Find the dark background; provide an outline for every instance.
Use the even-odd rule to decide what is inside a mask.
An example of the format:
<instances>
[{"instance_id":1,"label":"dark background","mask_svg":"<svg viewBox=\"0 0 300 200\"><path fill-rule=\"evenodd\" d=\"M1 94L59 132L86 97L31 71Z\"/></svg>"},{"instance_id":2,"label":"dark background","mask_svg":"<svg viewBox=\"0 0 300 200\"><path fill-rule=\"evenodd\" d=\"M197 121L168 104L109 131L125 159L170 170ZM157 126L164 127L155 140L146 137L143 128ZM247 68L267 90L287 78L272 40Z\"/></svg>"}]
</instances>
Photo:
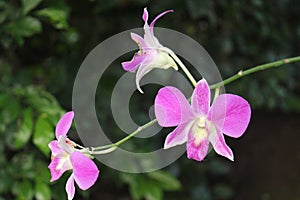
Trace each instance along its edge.
<instances>
[{"instance_id":1,"label":"dark background","mask_svg":"<svg viewBox=\"0 0 300 200\"><path fill-rule=\"evenodd\" d=\"M88 53L98 44L107 38L122 31L143 26L141 17L143 8L147 6L152 20L160 12L173 8L175 12L165 16L157 22L157 26L176 30L188 35L200 43L209 53L214 60L224 78L228 77L240 71L256 65L299 55L300 49L300 3L296 0L276 0L272 1L252 0L245 1L221 0L166 0L162 1L128 0L73 1L53 0L13 0L0 2L0 163L0 199L65 199L64 187L68 174L55 183L49 183L50 175L47 166L50 161L50 152L47 145L54 136L53 131L57 121L64 112L71 109L73 83L81 63ZM155 174L125 174L98 164L101 171L99 181L87 192L78 190L74 199L145 199L149 200L170 199L193 199L197 200L230 199L259 199L263 200L298 199L300 194L299 169L300 160L299 141L300 104L299 63L294 63L254 74L226 86L226 91L240 95L250 102L252 109L252 119L248 129L241 139L226 139L235 154L235 162L231 162L211 152L203 162L199 163L182 156L177 162ZM102 90L97 93L97 112L101 125L111 133L112 140L120 138L120 131L114 123L110 109L110 95L115 83L124 72L117 61L106 72L101 84ZM143 87L148 91L144 96L137 93L132 97L131 113L136 122L142 124L149 120L146 112L153 103L154 96L159 87L152 85ZM149 151L153 145L162 144L169 129L152 139L129 142L125 147L132 150ZM75 126L70 133L70 137L77 141ZM120 59L120 62L131 58L132 54Z\"/></svg>"}]
</instances>

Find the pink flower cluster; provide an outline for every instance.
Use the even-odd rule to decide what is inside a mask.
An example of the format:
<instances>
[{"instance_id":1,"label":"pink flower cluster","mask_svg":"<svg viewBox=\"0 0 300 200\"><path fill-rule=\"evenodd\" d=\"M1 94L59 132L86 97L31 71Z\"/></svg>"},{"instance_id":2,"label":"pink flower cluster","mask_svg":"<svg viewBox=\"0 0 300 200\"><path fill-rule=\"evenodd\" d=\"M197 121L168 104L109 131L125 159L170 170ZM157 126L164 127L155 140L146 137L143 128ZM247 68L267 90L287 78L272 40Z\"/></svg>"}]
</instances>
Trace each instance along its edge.
<instances>
[{"instance_id":1,"label":"pink flower cluster","mask_svg":"<svg viewBox=\"0 0 300 200\"><path fill-rule=\"evenodd\" d=\"M186 143L187 157L201 162L207 155L210 143L212 144L214 150L219 154L233 161L234 157L232 151L225 142L224 135L237 138L243 135L249 123L251 115L251 109L249 104L246 100L239 96L231 94L222 94L216 97L211 106L211 92L208 84L204 78L197 83L191 98L191 103L187 100L180 90L174 87L167 86L160 89L155 99L154 106L156 118L160 126L165 127L176 127L167 137L165 141L164 148L166 149ZM75 148L76 144L66 137L71 126L74 116L74 112L72 111L63 115L57 124L55 132L56 140L49 142L49 147L52 151L51 162L48 167L51 173L51 182L59 179L67 170L73 170L66 184L66 190L69 200L73 199L75 194L75 181L80 189L85 190L91 187L96 181L99 174L99 170L93 161L85 153L84 148L80 149ZM154 68L166 69L170 67L178 69L175 62L169 54L161 50L162 46L154 35L153 27L156 21L165 14L174 11L168 10L158 15L149 25L147 8L145 8L143 13L144 27L144 39L135 33L131 33L131 37L139 46L139 50L130 61L122 63L124 70L131 72L137 70L136 81L137 89L142 92L139 83L142 77Z\"/></svg>"}]
</instances>

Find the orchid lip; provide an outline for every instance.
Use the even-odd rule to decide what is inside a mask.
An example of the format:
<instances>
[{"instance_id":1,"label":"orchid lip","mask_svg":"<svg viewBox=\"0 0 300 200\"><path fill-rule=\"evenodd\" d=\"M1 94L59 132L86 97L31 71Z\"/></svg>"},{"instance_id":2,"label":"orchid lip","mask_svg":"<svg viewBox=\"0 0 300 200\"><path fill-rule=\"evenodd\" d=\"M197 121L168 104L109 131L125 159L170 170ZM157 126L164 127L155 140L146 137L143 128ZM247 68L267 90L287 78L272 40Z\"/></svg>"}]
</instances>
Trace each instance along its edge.
<instances>
[{"instance_id":1,"label":"orchid lip","mask_svg":"<svg viewBox=\"0 0 300 200\"><path fill-rule=\"evenodd\" d=\"M208 135L205 124L206 122L206 118L204 117L200 117L195 123L194 128L193 126L193 131L192 135L193 133L195 140L194 138L194 142L195 146L199 146L202 141L206 138L208 137Z\"/></svg>"}]
</instances>

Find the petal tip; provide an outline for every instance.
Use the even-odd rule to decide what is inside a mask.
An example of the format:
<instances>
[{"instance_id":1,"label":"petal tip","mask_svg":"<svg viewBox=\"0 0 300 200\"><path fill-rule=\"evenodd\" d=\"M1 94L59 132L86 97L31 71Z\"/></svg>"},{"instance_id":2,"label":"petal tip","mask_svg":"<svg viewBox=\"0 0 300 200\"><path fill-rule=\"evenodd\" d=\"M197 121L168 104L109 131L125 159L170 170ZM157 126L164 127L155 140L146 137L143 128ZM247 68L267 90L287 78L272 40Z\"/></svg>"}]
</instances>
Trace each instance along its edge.
<instances>
[{"instance_id":1,"label":"petal tip","mask_svg":"<svg viewBox=\"0 0 300 200\"><path fill-rule=\"evenodd\" d=\"M145 7L143 13L142 17L145 23L146 22L148 21L148 14L147 7Z\"/></svg>"},{"instance_id":2,"label":"petal tip","mask_svg":"<svg viewBox=\"0 0 300 200\"><path fill-rule=\"evenodd\" d=\"M145 94L144 93L140 86L138 82L136 83L137 89L141 94Z\"/></svg>"},{"instance_id":3,"label":"petal tip","mask_svg":"<svg viewBox=\"0 0 300 200\"><path fill-rule=\"evenodd\" d=\"M70 128L72 124L72 121L74 117L74 111L70 111L66 113L65 113L60 119L57 124L55 131L55 134L57 139L62 135L66 135Z\"/></svg>"}]
</instances>

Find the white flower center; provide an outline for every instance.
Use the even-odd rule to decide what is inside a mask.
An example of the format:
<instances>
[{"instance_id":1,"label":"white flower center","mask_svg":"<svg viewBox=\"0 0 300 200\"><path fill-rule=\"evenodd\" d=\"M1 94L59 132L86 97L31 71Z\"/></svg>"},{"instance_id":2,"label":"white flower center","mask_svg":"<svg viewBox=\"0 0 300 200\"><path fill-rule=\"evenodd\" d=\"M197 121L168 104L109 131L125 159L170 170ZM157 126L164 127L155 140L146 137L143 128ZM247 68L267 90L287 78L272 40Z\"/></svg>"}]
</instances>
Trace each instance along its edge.
<instances>
[{"instance_id":1,"label":"white flower center","mask_svg":"<svg viewBox=\"0 0 300 200\"><path fill-rule=\"evenodd\" d=\"M193 128L194 140L194 142L195 146L199 146L202 141L208 136L205 125L206 123L206 118L204 117L200 117L196 122Z\"/></svg>"},{"instance_id":2,"label":"white flower center","mask_svg":"<svg viewBox=\"0 0 300 200\"><path fill-rule=\"evenodd\" d=\"M72 165L71 163L69 154L68 154L64 152L63 151L61 155L59 155L59 162L57 166L56 165L56 170L61 171L65 171L71 169L72 169Z\"/></svg>"}]
</instances>

